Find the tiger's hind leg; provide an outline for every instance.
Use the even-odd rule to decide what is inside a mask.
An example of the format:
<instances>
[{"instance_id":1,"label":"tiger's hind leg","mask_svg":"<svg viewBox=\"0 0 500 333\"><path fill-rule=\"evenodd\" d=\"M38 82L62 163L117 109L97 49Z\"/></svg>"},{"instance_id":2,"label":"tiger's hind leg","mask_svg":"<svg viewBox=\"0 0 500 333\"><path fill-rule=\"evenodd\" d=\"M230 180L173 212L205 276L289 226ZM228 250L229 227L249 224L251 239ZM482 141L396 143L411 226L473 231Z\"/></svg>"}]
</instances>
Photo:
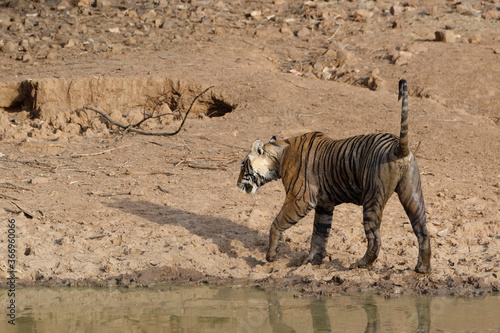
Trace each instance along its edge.
<instances>
[{"instance_id":1,"label":"tiger's hind leg","mask_svg":"<svg viewBox=\"0 0 500 333\"><path fill-rule=\"evenodd\" d=\"M312 208L305 202L303 200L287 197L283 206L271 225L269 237L269 247L266 255L266 259L268 262L272 262L276 260L279 243L283 231L294 225L308 213Z\"/></svg>"},{"instance_id":2,"label":"tiger's hind leg","mask_svg":"<svg viewBox=\"0 0 500 333\"><path fill-rule=\"evenodd\" d=\"M380 225L382 217L382 213L385 203L378 201L376 197L363 204L363 224L367 240L367 249L365 255L354 263L350 265L349 269L360 268L365 268L370 267L377 258L379 253L381 243L380 230Z\"/></svg>"},{"instance_id":3,"label":"tiger's hind leg","mask_svg":"<svg viewBox=\"0 0 500 333\"><path fill-rule=\"evenodd\" d=\"M418 240L419 250L418 261L414 271L420 273L428 273L431 269L430 259L431 255L430 238L430 234L426 227L426 221L425 208L421 185L420 175L416 161L414 159L409 165L406 173L400 181L396 189L396 191L408 217L409 217L413 230Z\"/></svg>"},{"instance_id":4,"label":"tiger's hind leg","mask_svg":"<svg viewBox=\"0 0 500 333\"><path fill-rule=\"evenodd\" d=\"M311 261L313 265L317 265L321 264L323 259L326 255L326 246L330 232L332 222L332 218L333 212L334 207L328 208L316 207L315 211L314 226L313 232L311 240L311 248L308 256L303 260L302 265L306 264Z\"/></svg>"}]
</instances>

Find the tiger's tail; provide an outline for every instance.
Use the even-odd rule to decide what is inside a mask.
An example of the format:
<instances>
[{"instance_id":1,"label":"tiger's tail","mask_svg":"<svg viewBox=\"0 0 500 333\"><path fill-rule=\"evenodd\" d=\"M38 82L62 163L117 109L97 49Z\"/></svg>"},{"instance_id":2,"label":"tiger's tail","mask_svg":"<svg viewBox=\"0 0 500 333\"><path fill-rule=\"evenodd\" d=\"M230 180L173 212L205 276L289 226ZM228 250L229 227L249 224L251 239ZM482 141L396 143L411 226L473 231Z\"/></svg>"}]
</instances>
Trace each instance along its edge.
<instances>
[{"instance_id":1,"label":"tiger's tail","mask_svg":"<svg viewBox=\"0 0 500 333\"><path fill-rule=\"evenodd\" d=\"M409 148L408 139L408 95L407 84L406 80L402 79L399 82L399 93L398 100L402 99L401 124L399 144L396 149L395 153L396 157L401 158L408 156L410 152Z\"/></svg>"}]
</instances>

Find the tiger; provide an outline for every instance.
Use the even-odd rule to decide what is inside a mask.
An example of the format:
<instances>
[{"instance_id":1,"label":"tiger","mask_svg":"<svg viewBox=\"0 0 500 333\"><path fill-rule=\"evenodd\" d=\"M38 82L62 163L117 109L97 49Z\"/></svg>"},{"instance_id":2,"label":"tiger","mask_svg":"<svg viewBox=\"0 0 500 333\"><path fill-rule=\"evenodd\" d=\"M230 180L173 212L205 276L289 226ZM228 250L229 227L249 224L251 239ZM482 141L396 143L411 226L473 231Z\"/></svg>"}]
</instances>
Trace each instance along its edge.
<instances>
[{"instance_id":1,"label":"tiger","mask_svg":"<svg viewBox=\"0 0 500 333\"><path fill-rule=\"evenodd\" d=\"M259 138L253 142L251 150L241 163L241 169L237 182L237 187L247 193L255 194L260 187L271 181L281 179L286 193L283 205L271 225L266 260L270 262L276 261L279 242L283 232L303 218L313 209L315 210L314 221L309 254L303 259L302 264L311 263L315 265L321 264L326 256L326 246L331 229L334 207L343 203L352 203L363 207L363 224L367 242L367 249L364 256L350 265L349 269L371 267L378 256L381 245L380 227L383 209L394 191L397 195L411 223L412 229L418 240L419 253L415 271L419 273L427 273L431 271L431 258L430 235L426 226L426 216L420 176L417 160L409 147L408 132L408 90L406 80L400 79L398 101L402 99L400 137L387 133L360 135L334 141L322 132L312 132L291 138L278 140L273 136L266 145Z\"/></svg>"}]
</instances>

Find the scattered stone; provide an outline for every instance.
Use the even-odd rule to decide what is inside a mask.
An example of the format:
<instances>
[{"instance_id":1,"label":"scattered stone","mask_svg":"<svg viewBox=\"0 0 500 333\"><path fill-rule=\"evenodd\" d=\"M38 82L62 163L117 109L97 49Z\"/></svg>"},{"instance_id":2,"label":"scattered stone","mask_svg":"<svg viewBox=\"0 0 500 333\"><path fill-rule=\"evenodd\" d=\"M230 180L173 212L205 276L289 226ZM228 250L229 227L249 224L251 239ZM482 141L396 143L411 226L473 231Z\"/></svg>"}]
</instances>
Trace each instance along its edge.
<instances>
[{"instance_id":1,"label":"scattered stone","mask_svg":"<svg viewBox=\"0 0 500 333\"><path fill-rule=\"evenodd\" d=\"M57 52L53 51L51 51L45 56L46 60L56 60L58 57Z\"/></svg>"},{"instance_id":2,"label":"scattered stone","mask_svg":"<svg viewBox=\"0 0 500 333\"><path fill-rule=\"evenodd\" d=\"M285 35L292 36L293 36L293 32L289 27L285 26L284 26L280 28L280 32Z\"/></svg>"},{"instance_id":3,"label":"scattered stone","mask_svg":"<svg viewBox=\"0 0 500 333\"><path fill-rule=\"evenodd\" d=\"M356 9L353 13L356 20L360 22L368 22L374 14L372 11L366 9L360 8L358 9Z\"/></svg>"},{"instance_id":4,"label":"scattered stone","mask_svg":"<svg viewBox=\"0 0 500 333\"><path fill-rule=\"evenodd\" d=\"M485 14L485 16L484 16L486 20L495 20L500 18L500 11L496 9L491 9L493 10L488 10Z\"/></svg>"},{"instance_id":5,"label":"scattered stone","mask_svg":"<svg viewBox=\"0 0 500 333\"><path fill-rule=\"evenodd\" d=\"M255 10L250 13L250 15L253 19L258 20L261 18L262 12L259 10Z\"/></svg>"},{"instance_id":6,"label":"scattered stone","mask_svg":"<svg viewBox=\"0 0 500 333\"><path fill-rule=\"evenodd\" d=\"M390 13L393 15L397 15L401 14L404 10L404 7L397 5L392 5L390 9Z\"/></svg>"},{"instance_id":7,"label":"scattered stone","mask_svg":"<svg viewBox=\"0 0 500 333\"><path fill-rule=\"evenodd\" d=\"M393 29L397 28L401 28L403 26L404 22L404 20L403 19L398 17L399 18L397 18L393 21L392 26Z\"/></svg>"},{"instance_id":8,"label":"scattered stone","mask_svg":"<svg viewBox=\"0 0 500 333\"><path fill-rule=\"evenodd\" d=\"M380 77L380 70L377 68L372 71L372 72L369 78L368 77L367 85L369 89L374 90L378 90L387 89L388 84L385 80Z\"/></svg>"},{"instance_id":9,"label":"scattered stone","mask_svg":"<svg viewBox=\"0 0 500 333\"><path fill-rule=\"evenodd\" d=\"M414 43L408 47L407 51L415 54L422 53L428 51L428 48L423 45L424 44L418 43Z\"/></svg>"},{"instance_id":10,"label":"scattered stone","mask_svg":"<svg viewBox=\"0 0 500 333\"><path fill-rule=\"evenodd\" d=\"M17 46L11 41L6 41L1 50L6 53L11 53L16 51L17 50Z\"/></svg>"},{"instance_id":11,"label":"scattered stone","mask_svg":"<svg viewBox=\"0 0 500 333\"><path fill-rule=\"evenodd\" d=\"M61 11L62 11L68 8L71 8L71 4L65 0L61 1L57 6L57 9Z\"/></svg>"},{"instance_id":12,"label":"scattered stone","mask_svg":"<svg viewBox=\"0 0 500 333\"><path fill-rule=\"evenodd\" d=\"M339 61L340 62L346 62L352 58L352 53L344 49L340 49L342 50L337 51L337 58Z\"/></svg>"},{"instance_id":13,"label":"scattered stone","mask_svg":"<svg viewBox=\"0 0 500 333\"><path fill-rule=\"evenodd\" d=\"M412 57L414 55L410 52L406 51L398 51L396 50L392 55L392 62L397 66L399 66L407 64Z\"/></svg>"},{"instance_id":14,"label":"scattered stone","mask_svg":"<svg viewBox=\"0 0 500 333\"><path fill-rule=\"evenodd\" d=\"M75 43L73 39L69 39L64 46L64 48L71 48L75 46Z\"/></svg>"},{"instance_id":15,"label":"scattered stone","mask_svg":"<svg viewBox=\"0 0 500 333\"><path fill-rule=\"evenodd\" d=\"M22 51L26 52L29 51L30 47L29 42L27 39L23 39L20 43L19 45L22 50Z\"/></svg>"},{"instance_id":16,"label":"scattered stone","mask_svg":"<svg viewBox=\"0 0 500 333\"><path fill-rule=\"evenodd\" d=\"M111 0L95 0L93 4L91 5L97 8L109 8L111 6L112 2Z\"/></svg>"},{"instance_id":17,"label":"scattered stone","mask_svg":"<svg viewBox=\"0 0 500 333\"><path fill-rule=\"evenodd\" d=\"M115 27L113 28L109 28L107 31L111 33L120 33L120 29L119 27Z\"/></svg>"},{"instance_id":18,"label":"scattered stone","mask_svg":"<svg viewBox=\"0 0 500 333\"><path fill-rule=\"evenodd\" d=\"M28 53L24 54L23 54L21 59L24 63L28 62L32 60L32 56Z\"/></svg>"},{"instance_id":19,"label":"scattered stone","mask_svg":"<svg viewBox=\"0 0 500 333\"><path fill-rule=\"evenodd\" d=\"M90 1L95 2L91 0L79 0L77 4L78 7L90 7L91 3L92 2Z\"/></svg>"},{"instance_id":20,"label":"scattered stone","mask_svg":"<svg viewBox=\"0 0 500 333\"><path fill-rule=\"evenodd\" d=\"M111 48L112 52L115 53L122 53L125 48L125 45L124 45L120 43L116 44L114 44Z\"/></svg>"},{"instance_id":21,"label":"scattered stone","mask_svg":"<svg viewBox=\"0 0 500 333\"><path fill-rule=\"evenodd\" d=\"M475 34L474 34L470 40L470 43L477 44L479 44L480 43L482 38L481 35L482 34L477 33Z\"/></svg>"},{"instance_id":22,"label":"scattered stone","mask_svg":"<svg viewBox=\"0 0 500 333\"><path fill-rule=\"evenodd\" d=\"M305 27L303 28L297 32L296 36L302 38L307 36L310 35L311 32L310 31L307 27Z\"/></svg>"},{"instance_id":23,"label":"scattered stone","mask_svg":"<svg viewBox=\"0 0 500 333\"><path fill-rule=\"evenodd\" d=\"M456 39L455 33L453 31L449 30L444 30L446 31L436 31L435 34L435 40L438 41L446 43L455 43Z\"/></svg>"},{"instance_id":24,"label":"scattered stone","mask_svg":"<svg viewBox=\"0 0 500 333\"><path fill-rule=\"evenodd\" d=\"M35 177L30 180L30 183L34 185L42 184L46 184L49 183L49 179L46 177Z\"/></svg>"},{"instance_id":25,"label":"scattered stone","mask_svg":"<svg viewBox=\"0 0 500 333\"><path fill-rule=\"evenodd\" d=\"M315 62L313 65L313 67L315 70L322 71L324 67L320 62Z\"/></svg>"}]
</instances>

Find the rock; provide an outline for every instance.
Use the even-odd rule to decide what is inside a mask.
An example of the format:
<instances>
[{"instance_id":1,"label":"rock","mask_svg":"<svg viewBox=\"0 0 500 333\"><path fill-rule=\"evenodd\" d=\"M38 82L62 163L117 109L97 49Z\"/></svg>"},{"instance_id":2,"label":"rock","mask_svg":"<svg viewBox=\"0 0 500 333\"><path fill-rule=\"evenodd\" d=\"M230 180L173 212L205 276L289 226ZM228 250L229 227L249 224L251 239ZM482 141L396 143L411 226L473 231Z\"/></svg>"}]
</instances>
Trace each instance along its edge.
<instances>
[{"instance_id":1,"label":"rock","mask_svg":"<svg viewBox=\"0 0 500 333\"><path fill-rule=\"evenodd\" d=\"M495 54L500 54L500 47L497 47L494 51Z\"/></svg>"},{"instance_id":2,"label":"rock","mask_svg":"<svg viewBox=\"0 0 500 333\"><path fill-rule=\"evenodd\" d=\"M123 118L124 118L121 112L117 110L113 110L109 116L113 121L123 124L124 123Z\"/></svg>"},{"instance_id":3,"label":"rock","mask_svg":"<svg viewBox=\"0 0 500 333\"><path fill-rule=\"evenodd\" d=\"M134 110L130 110L127 115L127 120L129 123L130 124L135 124L143 120L144 116L142 111L138 109L132 109Z\"/></svg>"},{"instance_id":4,"label":"rock","mask_svg":"<svg viewBox=\"0 0 500 333\"><path fill-rule=\"evenodd\" d=\"M119 44L114 44L111 49L112 49L113 54L114 53L122 53L126 46L122 44L118 43Z\"/></svg>"},{"instance_id":5,"label":"rock","mask_svg":"<svg viewBox=\"0 0 500 333\"><path fill-rule=\"evenodd\" d=\"M91 1L94 2L91 0L80 0L77 2L77 6L80 7L90 7L91 3Z\"/></svg>"},{"instance_id":6,"label":"rock","mask_svg":"<svg viewBox=\"0 0 500 333\"><path fill-rule=\"evenodd\" d=\"M351 59L352 57L352 53L344 49L337 51L337 59L341 62L345 62Z\"/></svg>"},{"instance_id":7,"label":"rock","mask_svg":"<svg viewBox=\"0 0 500 333\"><path fill-rule=\"evenodd\" d=\"M475 34L474 34L470 40L470 43L477 44L479 44L480 43L482 38L481 35L482 34L477 33Z\"/></svg>"},{"instance_id":8,"label":"rock","mask_svg":"<svg viewBox=\"0 0 500 333\"><path fill-rule=\"evenodd\" d=\"M392 5L390 9L390 13L393 15L397 15L401 14L404 10L404 7L397 5Z\"/></svg>"},{"instance_id":9,"label":"rock","mask_svg":"<svg viewBox=\"0 0 500 333\"><path fill-rule=\"evenodd\" d=\"M394 29L403 27L404 21L402 18L399 17L395 19L392 23L392 28Z\"/></svg>"},{"instance_id":10,"label":"rock","mask_svg":"<svg viewBox=\"0 0 500 333\"><path fill-rule=\"evenodd\" d=\"M397 66L401 66L402 65L407 64L412 57L413 54L411 52L403 51L395 51L392 55L392 59L393 63Z\"/></svg>"},{"instance_id":11,"label":"rock","mask_svg":"<svg viewBox=\"0 0 500 333\"><path fill-rule=\"evenodd\" d=\"M30 183L34 185L41 184L45 184L49 183L49 179L45 177L36 177L32 179L31 178Z\"/></svg>"},{"instance_id":12,"label":"rock","mask_svg":"<svg viewBox=\"0 0 500 333\"><path fill-rule=\"evenodd\" d=\"M261 18L262 12L259 10L255 10L250 13L250 15L253 19L258 20Z\"/></svg>"},{"instance_id":13,"label":"rock","mask_svg":"<svg viewBox=\"0 0 500 333\"><path fill-rule=\"evenodd\" d=\"M435 34L435 40L447 43L455 43L456 39L456 36L453 31L449 30L444 30L446 31L436 31Z\"/></svg>"},{"instance_id":14,"label":"rock","mask_svg":"<svg viewBox=\"0 0 500 333\"><path fill-rule=\"evenodd\" d=\"M361 9L356 9L353 13L353 15L357 21L363 22L367 22L370 20L374 13L372 11L365 9L359 8Z\"/></svg>"},{"instance_id":15,"label":"rock","mask_svg":"<svg viewBox=\"0 0 500 333\"><path fill-rule=\"evenodd\" d=\"M368 79L367 84L368 88L375 91L376 90L387 89L388 85L388 84L385 80L380 77L380 70L377 68L372 71L372 72L369 78Z\"/></svg>"},{"instance_id":16,"label":"rock","mask_svg":"<svg viewBox=\"0 0 500 333\"><path fill-rule=\"evenodd\" d=\"M72 7L70 3L64 0L63 0L57 5L57 9L61 11L66 10L64 9L70 8Z\"/></svg>"},{"instance_id":17,"label":"rock","mask_svg":"<svg viewBox=\"0 0 500 333\"><path fill-rule=\"evenodd\" d=\"M500 18L500 11L495 9L491 9L493 10L488 10L485 14L484 18L487 20L495 20L499 18Z\"/></svg>"},{"instance_id":18,"label":"rock","mask_svg":"<svg viewBox=\"0 0 500 333\"><path fill-rule=\"evenodd\" d=\"M410 45L407 50L409 52L416 54L428 51L428 48L426 47L422 44L418 43L413 43L415 44Z\"/></svg>"},{"instance_id":19,"label":"rock","mask_svg":"<svg viewBox=\"0 0 500 333\"><path fill-rule=\"evenodd\" d=\"M306 27L305 27L303 28L302 29L298 31L296 35L301 38L305 37L311 34L310 30Z\"/></svg>"},{"instance_id":20,"label":"rock","mask_svg":"<svg viewBox=\"0 0 500 333\"><path fill-rule=\"evenodd\" d=\"M109 8L111 6L112 2L111 0L95 0L95 1L92 5L93 7L100 8Z\"/></svg>"},{"instance_id":21,"label":"rock","mask_svg":"<svg viewBox=\"0 0 500 333\"><path fill-rule=\"evenodd\" d=\"M17 50L17 46L11 41L7 41L2 47L2 51L6 53L11 53L16 51Z\"/></svg>"},{"instance_id":22,"label":"rock","mask_svg":"<svg viewBox=\"0 0 500 333\"><path fill-rule=\"evenodd\" d=\"M24 62L25 63L31 61L33 59L31 55L28 53L27 53L23 55L21 59L23 63Z\"/></svg>"},{"instance_id":23,"label":"rock","mask_svg":"<svg viewBox=\"0 0 500 333\"><path fill-rule=\"evenodd\" d=\"M58 58L57 54L58 53L54 51L50 51L46 56L46 60L56 60Z\"/></svg>"},{"instance_id":24,"label":"rock","mask_svg":"<svg viewBox=\"0 0 500 333\"><path fill-rule=\"evenodd\" d=\"M21 47L22 51L26 52L29 51L30 47L29 42L27 39L23 39L20 43L19 46Z\"/></svg>"},{"instance_id":25,"label":"rock","mask_svg":"<svg viewBox=\"0 0 500 333\"><path fill-rule=\"evenodd\" d=\"M280 32L285 35L292 36L293 36L293 32L289 27L285 26L284 26L280 28Z\"/></svg>"},{"instance_id":26,"label":"rock","mask_svg":"<svg viewBox=\"0 0 500 333\"><path fill-rule=\"evenodd\" d=\"M75 43L73 39L70 39L65 43L64 48L71 48L75 46Z\"/></svg>"},{"instance_id":27,"label":"rock","mask_svg":"<svg viewBox=\"0 0 500 333\"><path fill-rule=\"evenodd\" d=\"M315 62L313 65L313 67L315 70L322 71L324 67L320 62Z\"/></svg>"}]
</instances>

